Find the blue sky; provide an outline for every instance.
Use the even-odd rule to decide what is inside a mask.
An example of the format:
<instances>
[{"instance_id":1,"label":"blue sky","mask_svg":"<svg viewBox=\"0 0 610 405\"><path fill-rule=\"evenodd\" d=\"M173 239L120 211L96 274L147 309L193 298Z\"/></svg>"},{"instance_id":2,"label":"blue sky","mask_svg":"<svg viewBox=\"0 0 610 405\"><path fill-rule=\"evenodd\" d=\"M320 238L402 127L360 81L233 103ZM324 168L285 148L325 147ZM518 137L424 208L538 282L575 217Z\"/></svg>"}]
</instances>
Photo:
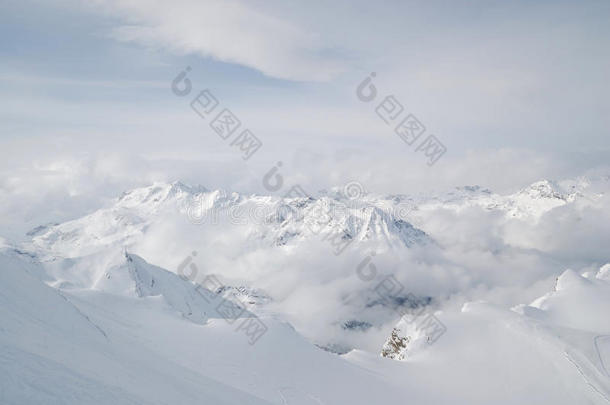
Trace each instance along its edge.
<instances>
[{"instance_id":1,"label":"blue sky","mask_svg":"<svg viewBox=\"0 0 610 405\"><path fill-rule=\"evenodd\" d=\"M282 1L188 1L99 0L95 1L6 1L0 3L0 142L4 192L14 195L36 196L36 190L97 203L101 187L105 197L121 189L156 181L181 180L249 192L262 192L259 178L280 160L287 180L317 190L357 179L377 192L409 192L474 183L495 189L517 188L540 178L574 176L607 164L609 148L608 73L610 66L609 3L605 1L561 2L447 1L417 2L393 1L286 2ZM246 163L189 108L190 97L178 98L170 92L170 83L185 66L193 67L189 76L196 91L207 88L265 143L263 149ZM375 105L360 102L355 95L356 86L372 71L376 72L375 84L381 95L393 95L447 146L447 153L432 168L375 115Z\"/></svg>"}]
</instances>

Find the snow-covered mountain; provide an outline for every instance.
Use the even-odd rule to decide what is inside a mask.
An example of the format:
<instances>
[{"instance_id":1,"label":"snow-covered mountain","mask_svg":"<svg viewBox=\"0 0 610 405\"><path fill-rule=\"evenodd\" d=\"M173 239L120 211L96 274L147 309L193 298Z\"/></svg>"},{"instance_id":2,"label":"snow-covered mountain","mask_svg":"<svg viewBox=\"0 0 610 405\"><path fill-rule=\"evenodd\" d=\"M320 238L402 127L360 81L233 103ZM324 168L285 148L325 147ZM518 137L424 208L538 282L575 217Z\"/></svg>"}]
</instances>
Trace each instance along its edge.
<instances>
[{"instance_id":1,"label":"snow-covered mountain","mask_svg":"<svg viewBox=\"0 0 610 405\"><path fill-rule=\"evenodd\" d=\"M362 195L350 199L338 189L315 196L280 197L242 194L172 183L160 183L126 192L109 205L71 222L38 226L28 233L29 240L18 245L3 240L0 248L1 354L0 403L110 403L317 404L424 403L526 403L537 397L550 404L606 403L610 397L610 327L606 314L610 307L607 256L593 257L585 251L566 260L563 254L584 236L604 242L608 237L608 177L560 181L540 181L506 196L473 185L434 195Z\"/></svg>"},{"instance_id":2,"label":"snow-covered mountain","mask_svg":"<svg viewBox=\"0 0 610 405\"><path fill-rule=\"evenodd\" d=\"M142 237L150 226L160 217L178 213L193 224L215 225L224 220L231 225L250 225L249 237L264 240L273 245L294 244L303 239L316 238L320 233L343 232L345 237L358 241L373 240L408 246L432 242L424 233L393 213L392 206L380 204L387 201L366 199L356 201L345 198L285 198L262 196L244 196L237 193L228 193L222 190L208 191L201 187L191 188L179 182L169 184L158 184L126 192L109 207L98 210L87 216L61 224L54 224L39 227L29 232L35 247L43 251L65 256L89 254L106 248L110 245L128 246Z\"/></svg>"},{"instance_id":3,"label":"snow-covered mountain","mask_svg":"<svg viewBox=\"0 0 610 405\"><path fill-rule=\"evenodd\" d=\"M572 203L580 199L587 200L595 200L607 193L610 186L607 176L600 176L595 178L581 178L558 181L543 180L534 183L512 194L504 195L497 194L487 189L476 186L458 187L453 191L433 196L426 196L418 198L418 204L423 209L432 209L441 207L459 210L474 206L479 206L491 211L498 211L504 213L507 217L528 220L537 220L544 214L555 208Z\"/></svg>"},{"instance_id":4,"label":"snow-covered mountain","mask_svg":"<svg viewBox=\"0 0 610 405\"><path fill-rule=\"evenodd\" d=\"M408 221L420 211L428 211L440 208L461 210L474 206L502 213L508 217L530 220L537 220L552 209L581 200L596 200L607 194L610 184L607 176L593 179L581 178L559 182L545 180L537 182L513 194L500 195L478 186L465 186L446 193L418 196L368 194L355 199L344 196L341 192L327 193L317 198L307 197L285 198L269 196L246 195L222 190L209 191L203 186L190 187L180 182L155 184L125 192L111 206L100 209L86 216L64 223L39 226L28 233L35 246L43 250L69 256L71 252L80 255L106 248L110 244L125 246L137 241L158 218L177 212L193 224L215 225L220 223L234 225L251 225L250 236L275 245L295 244L300 240L315 237L320 233L332 231L343 232L348 237L357 241L375 240L394 246L398 243L407 247L433 242L427 234Z\"/></svg>"}]
</instances>

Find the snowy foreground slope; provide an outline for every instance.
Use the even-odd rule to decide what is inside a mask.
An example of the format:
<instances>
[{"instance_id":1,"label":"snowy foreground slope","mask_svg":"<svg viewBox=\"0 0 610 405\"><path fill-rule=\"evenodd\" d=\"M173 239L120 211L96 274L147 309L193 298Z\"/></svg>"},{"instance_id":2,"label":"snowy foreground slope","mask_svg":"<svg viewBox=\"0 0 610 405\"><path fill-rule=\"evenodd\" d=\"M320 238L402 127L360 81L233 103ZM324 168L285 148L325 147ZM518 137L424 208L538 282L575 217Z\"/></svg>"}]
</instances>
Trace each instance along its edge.
<instances>
[{"instance_id":1,"label":"snowy foreground slope","mask_svg":"<svg viewBox=\"0 0 610 405\"><path fill-rule=\"evenodd\" d=\"M315 347L304 340L289 325L264 317L270 331L254 346L223 319L211 317L204 326L189 320L172 306L166 295L138 297L136 280L131 281L131 288L122 293L109 293L103 290L82 290L65 293L45 285L41 280L41 269L14 251L6 250L1 255L2 275L2 403L182 403L247 404L282 403L282 397L296 403L318 403L308 392L324 392L327 403L370 403L383 396L395 400L399 398L397 391L370 372ZM168 291L179 286L183 280L170 273L157 279ZM136 257L143 271L155 269ZM196 306L204 312L206 307Z\"/></svg>"},{"instance_id":2,"label":"snowy foreground slope","mask_svg":"<svg viewBox=\"0 0 610 405\"><path fill-rule=\"evenodd\" d=\"M609 242L608 178L535 183L514 194L503 196L472 186L433 196L360 196L350 199L335 191L312 197L247 196L174 184L157 184L125 193L112 205L67 223L42 226L30 232L30 240L18 246L3 240L0 255L0 404L37 404L128 403L141 404L457 404L601 404L610 402L610 273L609 256L594 246ZM253 341L247 325L259 320L266 330ZM244 309L232 317L218 308L230 302ZM401 288L379 294L390 276ZM436 319L441 330L422 327L423 319ZM341 245L326 236L339 231Z\"/></svg>"}]
</instances>

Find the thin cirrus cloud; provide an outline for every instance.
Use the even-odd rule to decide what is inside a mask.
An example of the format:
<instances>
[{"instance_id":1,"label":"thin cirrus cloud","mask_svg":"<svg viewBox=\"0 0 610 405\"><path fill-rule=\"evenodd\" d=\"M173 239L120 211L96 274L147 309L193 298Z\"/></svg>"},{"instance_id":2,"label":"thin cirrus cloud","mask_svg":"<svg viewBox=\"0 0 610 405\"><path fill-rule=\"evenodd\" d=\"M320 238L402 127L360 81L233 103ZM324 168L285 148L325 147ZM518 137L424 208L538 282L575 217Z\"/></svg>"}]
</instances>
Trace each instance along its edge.
<instances>
[{"instance_id":1,"label":"thin cirrus cloud","mask_svg":"<svg viewBox=\"0 0 610 405\"><path fill-rule=\"evenodd\" d=\"M96 3L99 9L121 20L121 24L112 30L111 35L114 39L167 49L179 54L197 54L224 62L239 64L257 70L270 77L298 81L328 81L347 68L339 56L333 56L333 50L321 40L320 36L293 22L255 10L245 3L234 1L217 1L213 0L199 1L181 0L173 2L133 0L103 0Z\"/></svg>"}]
</instances>

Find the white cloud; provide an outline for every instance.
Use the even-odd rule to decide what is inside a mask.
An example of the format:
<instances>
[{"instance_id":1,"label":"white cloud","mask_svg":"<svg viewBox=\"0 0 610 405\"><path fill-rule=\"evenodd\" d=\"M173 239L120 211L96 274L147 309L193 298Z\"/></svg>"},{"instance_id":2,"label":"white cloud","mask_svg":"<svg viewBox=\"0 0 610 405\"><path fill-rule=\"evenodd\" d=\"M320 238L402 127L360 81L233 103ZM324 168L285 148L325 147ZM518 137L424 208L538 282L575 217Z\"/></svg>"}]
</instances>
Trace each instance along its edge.
<instances>
[{"instance_id":1,"label":"white cloud","mask_svg":"<svg viewBox=\"0 0 610 405\"><path fill-rule=\"evenodd\" d=\"M295 23L255 9L245 2L208 0L204 1L181 0L172 2L132 0L110 0L97 2L106 11L124 19L125 23L113 30L113 37L123 41L131 41L152 46L160 46L182 54L198 54L225 62L240 64L258 70L268 76L290 80L327 81L344 69L341 61L328 56L328 49L320 37Z\"/></svg>"}]
</instances>

